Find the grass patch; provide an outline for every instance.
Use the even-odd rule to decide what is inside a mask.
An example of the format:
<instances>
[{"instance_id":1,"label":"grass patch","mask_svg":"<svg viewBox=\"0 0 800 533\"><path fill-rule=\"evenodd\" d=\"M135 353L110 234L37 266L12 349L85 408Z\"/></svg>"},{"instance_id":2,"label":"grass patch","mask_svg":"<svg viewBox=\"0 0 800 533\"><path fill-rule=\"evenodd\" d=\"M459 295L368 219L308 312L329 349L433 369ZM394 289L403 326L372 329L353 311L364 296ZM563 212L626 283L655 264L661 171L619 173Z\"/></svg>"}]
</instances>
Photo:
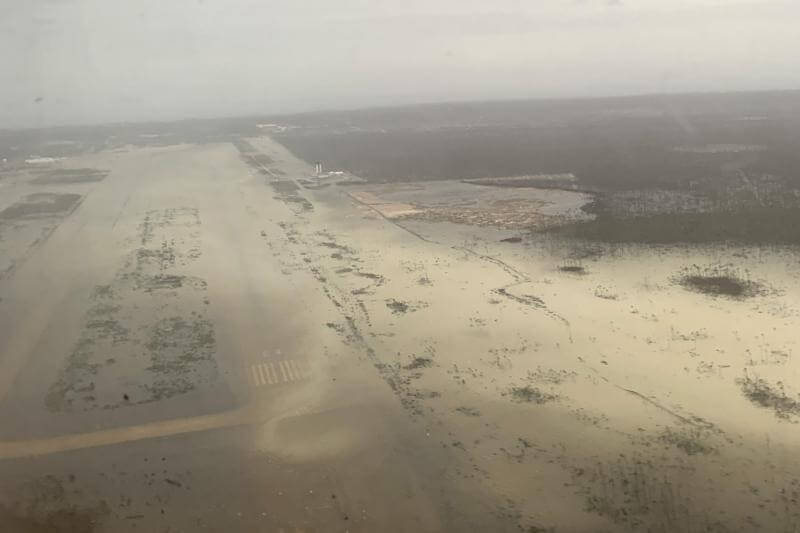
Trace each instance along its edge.
<instances>
[{"instance_id":1,"label":"grass patch","mask_svg":"<svg viewBox=\"0 0 800 533\"><path fill-rule=\"evenodd\" d=\"M404 367L407 370L411 370L430 367L433 365L433 361L430 357L418 356L414 357L410 363Z\"/></svg>"},{"instance_id":2,"label":"grass patch","mask_svg":"<svg viewBox=\"0 0 800 533\"><path fill-rule=\"evenodd\" d=\"M403 314L416 311L421 308L424 308L428 306L427 302L418 301L414 302L406 302L392 299L385 300L387 307L391 310L393 314Z\"/></svg>"},{"instance_id":3,"label":"grass patch","mask_svg":"<svg viewBox=\"0 0 800 533\"><path fill-rule=\"evenodd\" d=\"M477 408L464 406L460 406L455 409L455 411L466 416L477 417L481 415L480 411Z\"/></svg>"},{"instance_id":4,"label":"grass patch","mask_svg":"<svg viewBox=\"0 0 800 533\"><path fill-rule=\"evenodd\" d=\"M688 290L711 296L718 296L739 299L756 296L764 292L763 285L751 280L747 276L729 267L720 266L716 265L702 268L696 265L683 271L676 277L676 282Z\"/></svg>"},{"instance_id":5,"label":"grass patch","mask_svg":"<svg viewBox=\"0 0 800 533\"><path fill-rule=\"evenodd\" d=\"M674 446L688 455L705 455L714 452L714 449L703 441L702 436L699 431L696 430L685 432L676 431L670 428L666 428L659 438L663 442Z\"/></svg>"},{"instance_id":6,"label":"grass patch","mask_svg":"<svg viewBox=\"0 0 800 533\"><path fill-rule=\"evenodd\" d=\"M540 404L544 404L554 400L557 398L555 395L544 392L537 388L530 385L527 385L523 387L516 386L511 388L510 393L513 400L519 402L523 402Z\"/></svg>"},{"instance_id":7,"label":"grass patch","mask_svg":"<svg viewBox=\"0 0 800 533\"><path fill-rule=\"evenodd\" d=\"M788 418L792 415L800 415L800 402L786 394L783 383L778 381L774 386L761 378L745 375L745 377L737 380L743 394L754 404L760 407L772 409L779 418Z\"/></svg>"},{"instance_id":8,"label":"grass patch","mask_svg":"<svg viewBox=\"0 0 800 533\"><path fill-rule=\"evenodd\" d=\"M575 265L562 265L558 267L558 271L576 274L586 274L586 270L583 266Z\"/></svg>"}]
</instances>

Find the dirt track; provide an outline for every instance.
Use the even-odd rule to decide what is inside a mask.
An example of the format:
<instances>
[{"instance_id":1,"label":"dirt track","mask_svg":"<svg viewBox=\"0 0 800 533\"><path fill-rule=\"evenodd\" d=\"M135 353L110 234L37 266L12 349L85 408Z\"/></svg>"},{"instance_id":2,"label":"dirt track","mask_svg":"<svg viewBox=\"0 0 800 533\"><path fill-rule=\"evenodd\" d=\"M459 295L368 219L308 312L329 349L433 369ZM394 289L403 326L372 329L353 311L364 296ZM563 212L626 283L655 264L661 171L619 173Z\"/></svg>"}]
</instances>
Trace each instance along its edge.
<instances>
[{"instance_id":1,"label":"dirt track","mask_svg":"<svg viewBox=\"0 0 800 533\"><path fill-rule=\"evenodd\" d=\"M501 243L515 232L429 220L391 219L336 186L311 191L296 184L311 168L266 137L233 144L189 145L93 153L58 164L108 171L104 179L52 181L24 175L6 185L8 205L0 205L5 258L13 266L0 281L0 458L0 518L12 527L47 527L72 515L74 530L95 531L193 529L340 531L792 531L799 518L796 362L798 274L792 250L669 248L577 249L558 241ZM732 262L771 289L744 301L689 292L672 279L683 267L712 261ZM42 218L20 209L36 193L80 195Z\"/></svg>"}]
</instances>

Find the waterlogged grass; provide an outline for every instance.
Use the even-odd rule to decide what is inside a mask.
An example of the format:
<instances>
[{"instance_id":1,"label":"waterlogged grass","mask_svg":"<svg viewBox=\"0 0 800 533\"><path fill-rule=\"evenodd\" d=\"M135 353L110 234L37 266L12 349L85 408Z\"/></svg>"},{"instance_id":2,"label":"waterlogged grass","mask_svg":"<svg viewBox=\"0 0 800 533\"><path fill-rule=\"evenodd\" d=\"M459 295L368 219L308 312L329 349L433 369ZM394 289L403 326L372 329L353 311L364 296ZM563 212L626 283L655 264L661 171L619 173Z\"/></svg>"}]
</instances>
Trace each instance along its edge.
<instances>
[{"instance_id":1,"label":"waterlogged grass","mask_svg":"<svg viewBox=\"0 0 800 533\"><path fill-rule=\"evenodd\" d=\"M673 279L687 290L713 296L726 297L739 299L752 297L764 293L764 285L752 280L746 272L741 272L731 267L714 265L705 267L695 266L685 269Z\"/></svg>"},{"instance_id":2,"label":"waterlogged grass","mask_svg":"<svg viewBox=\"0 0 800 533\"><path fill-rule=\"evenodd\" d=\"M699 430L683 431L675 430L670 428L666 428L659 438L663 442L674 446L688 455L704 455L709 454L715 451L713 447L706 443L703 436Z\"/></svg>"},{"instance_id":3,"label":"waterlogged grass","mask_svg":"<svg viewBox=\"0 0 800 533\"><path fill-rule=\"evenodd\" d=\"M587 273L584 267L579 265L562 265L558 267L558 271L569 273L582 275Z\"/></svg>"},{"instance_id":4,"label":"waterlogged grass","mask_svg":"<svg viewBox=\"0 0 800 533\"><path fill-rule=\"evenodd\" d=\"M744 396L757 406L773 410L779 418L789 418L792 416L800 415L800 401L788 395L785 390L782 382L771 384L765 380L756 376L751 376L747 375L737 381Z\"/></svg>"},{"instance_id":5,"label":"waterlogged grass","mask_svg":"<svg viewBox=\"0 0 800 533\"><path fill-rule=\"evenodd\" d=\"M519 386L511 387L510 394L514 401L540 404L544 404L554 400L557 398L554 394L547 393L536 387L529 385L523 387Z\"/></svg>"},{"instance_id":6,"label":"waterlogged grass","mask_svg":"<svg viewBox=\"0 0 800 533\"><path fill-rule=\"evenodd\" d=\"M408 370L413 370L423 368L431 367L433 364L433 360L429 357L417 356L407 365L404 368Z\"/></svg>"}]
</instances>

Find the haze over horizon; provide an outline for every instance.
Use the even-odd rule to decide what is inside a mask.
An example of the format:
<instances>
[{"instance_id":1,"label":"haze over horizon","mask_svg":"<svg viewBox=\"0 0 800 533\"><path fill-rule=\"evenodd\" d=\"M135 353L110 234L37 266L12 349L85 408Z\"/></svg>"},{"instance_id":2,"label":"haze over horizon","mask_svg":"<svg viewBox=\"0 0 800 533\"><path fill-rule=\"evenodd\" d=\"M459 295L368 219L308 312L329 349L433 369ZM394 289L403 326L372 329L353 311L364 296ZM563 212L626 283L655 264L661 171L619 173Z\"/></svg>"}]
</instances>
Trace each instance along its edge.
<instances>
[{"instance_id":1,"label":"haze over horizon","mask_svg":"<svg viewBox=\"0 0 800 533\"><path fill-rule=\"evenodd\" d=\"M433 2L369 2L350 0L335 3L313 0L300 6L288 1L216 0L174 0L167 5L153 0L132 4L94 0L40 0L12 3L0 3L0 128L6 128L295 112L442 101L615 96L634 94L797 89L800 85L800 74L795 67L800 38L794 23L800 15L800 5L786 1L654 0L551 0L532 4L511 0L492 2L440 0Z\"/></svg>"}]
</instances>

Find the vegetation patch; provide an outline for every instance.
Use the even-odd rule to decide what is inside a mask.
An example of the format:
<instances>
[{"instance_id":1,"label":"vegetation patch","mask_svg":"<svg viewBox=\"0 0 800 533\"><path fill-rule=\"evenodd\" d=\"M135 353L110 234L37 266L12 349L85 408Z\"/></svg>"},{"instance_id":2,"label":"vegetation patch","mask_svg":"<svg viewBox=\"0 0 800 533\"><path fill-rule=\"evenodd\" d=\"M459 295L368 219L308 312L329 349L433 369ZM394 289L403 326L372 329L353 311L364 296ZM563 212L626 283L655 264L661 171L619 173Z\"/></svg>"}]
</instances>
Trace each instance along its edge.
<instances>
[{"instance_id":1,"label":"vegetation patch","mask_svg":"<svg viewBox=\"0 0 800 533\"><path fill-rule=\"evenodd\" d=\"M720 243L729 242L763 244L800 244L800 233L795 230L800 219L800 209L779 207L733 209L722 211L691 213L668 213L639 216L619 216L601 211L594 220L574 222L559 226L544 227L543 231L556 235L593 242L663 244L680 243Z\"/></svg>"},{"instance_id":2,"label":"vegetation patch","mask_svg":"<svg viewBox=\"0 0 800 533\"><path fill-rule=\"evenodd\" d=\"M513 400L519 402L523 402L540 404L544 404L557 399L557 396L544 392L538 388L530 385L527 385L523 387L516 386L511 388L510 393Z\"/></svg>"},{"instance_id":3,"label":"vegetation patch","mask_svg":"<svg viewBox=\"0 0 800 533\"><path fill-rule=\"evenodd\" d=\"M569 273L582 275L587 273L583 266L575 265L562 265L558 267L558 271Z\"/></svg>"},{"instance_id":4,"label":"vegetation patch","mask_svg":"<svg viewBox=\"0 0 800 533\"><path fill-rule=\"evenodd\" d=\"M419 356L415 356L409 364L404 367L407 370L411 370L430 367L433 365L433 360L429 357Z\"/></svg>"},{"instance_id":5,"label":"vegetation patch","mask_svg":"<svg viewBox=\"0 0 800 533\"><path fill-rule=\"evenodd\" d=\"M702 435L700 431L696 429L689 431L677 431L670 428L666 428L659 438L662 442L674 446L688 455L705 455L714 452L714 448L705 443Z\"/></svg>"},{"instance_id":6,"label":"vegetation patch","mask_svg":"<svg viewBox=\"0 0 800 533\"><path fill-rule=\"evenodd\" d=\"M416 311L419 309L424 308L428 306L427 302L419 301L414 302L400 301L393 298L385 300L386 306L391 310L393 314L403 314Z\"/></svg>"},{"instance_id":7,"label":"vegetation patch","mask_svg":"<svg viewBox=\"0 0 800 533\"><path fill-rule=\"evenodd\" d=\"M778 381L774 386L761 378L745 375L745 377L737 380L743 394L754 404L763 408L772 409L779 418L788 418L792 415L800 415L800 402L796 399L786 394L783 383Z\"/></svg>"},{"instance_id":8,"label":"vegetation patch","mask_svg":"<svg viewBox=\"0 0 800 533\"><path fill-rule=\"evenodd\" d=\"M717 296L740 299L756 296L764 292L763 285L748 278L746 274L741 273L729 267L717 266L718 265L701 268L695 264L692 268L684 269L674 280L688 290L712 296Z\"/></svg>"},{"instance_id":9,"label":"vegetation patch","mask_svg":"<svg viewBox=\"0 0 800 533\"><path fill-rule=\"evenodd\" d=\"M393 299L386 302L386 306L395 314L401 314L405 313L409 311L409 306L406 302L398 301Z\"/></svg>"},{"instance_id":10,"label":"vegetation patch","mask_svg":"<svg viewBox=\"0 0 800 533\"><path fill-rule=\"evenodd\" d=\"M528 371L527 375L527 379L532 382L545 383L556 385L558 385L568 380L573 380L577 377L577 373L573 371L550 369L537 367L535 371Z\"/></svg>"}]
</instances>

